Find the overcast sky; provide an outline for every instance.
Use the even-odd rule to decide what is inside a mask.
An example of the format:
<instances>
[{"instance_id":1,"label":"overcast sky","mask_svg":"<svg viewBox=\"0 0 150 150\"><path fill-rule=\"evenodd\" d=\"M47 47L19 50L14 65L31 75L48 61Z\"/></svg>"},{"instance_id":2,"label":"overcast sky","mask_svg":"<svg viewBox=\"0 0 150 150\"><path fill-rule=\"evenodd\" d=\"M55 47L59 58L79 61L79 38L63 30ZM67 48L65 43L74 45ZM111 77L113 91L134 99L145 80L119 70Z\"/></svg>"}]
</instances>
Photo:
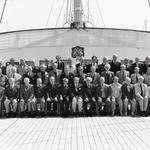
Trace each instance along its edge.
<instances>
[{"instance_id":1,"label":"overcast sky","mask_svg":"<svg viewBox=\"0 0 150 150\"><path fill-rule=\"evenodd\" d=\"M58 20L60 12L64 0L8 0L8 1L4 15L3 22L0 26L0 32L5 31L15 30L28 29L40 28L51 27L62 27L64 19L64 16L66 8L66 0L60 16L59 20ZM105 27L112 28L119 28L130 29L143 30L144 20L149 20L150 22L150 8L147 0L97 0L98 1L101 12L105 25ZM88 0L90 1L90 10L92 18L90 16L90 20L93 21L94 25L97 27L104 27L97 5L96 0ZM87 12L87 6L86 4L87 0L83 0L84 4L84 9L85 15ZM47 23L49 11L50 11L52 5L53 3L53 7L49 22ZM2 8L4 3L4 0L0 0L0 13L2 12ZM148 30L150 30L150 23L148 23Z\"/></svg>"}]
</instances>

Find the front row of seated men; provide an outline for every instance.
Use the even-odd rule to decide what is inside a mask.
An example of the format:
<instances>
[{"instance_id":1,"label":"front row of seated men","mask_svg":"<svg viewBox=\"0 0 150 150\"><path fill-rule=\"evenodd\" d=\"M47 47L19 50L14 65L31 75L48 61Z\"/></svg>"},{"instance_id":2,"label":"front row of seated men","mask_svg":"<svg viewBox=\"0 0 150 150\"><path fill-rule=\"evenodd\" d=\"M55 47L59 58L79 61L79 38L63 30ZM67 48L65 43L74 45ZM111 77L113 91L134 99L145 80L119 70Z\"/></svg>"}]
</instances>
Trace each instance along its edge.
<instances>
[{"instance_id":1,"label":"front row of seated men","mask_svg":"<svg viewBox=\"0 0 150 150\"><path fill-rule=\"evenodd\" d=\"M49 83L46 85L42 85L42 79L38 77L36 86L31 85L29 78L24 78L24 84L20 87L16 85L14 79L12 78L9 79L9 86L6 87L6 89L0 87L0 96L1 106L4 105L5 112L7 117L11 115L16 116L17 113L20 112L20 116L26 114L30 116L34 116L37 111L43 116L48 113L54 115L59 115L64 116L73 115L73 116L77 114L80 115L90 116L95 115L110 115L114 116L117 112L120 115L125 115L125 116L129 114L134 115L137 111L137 106L139 106L139 111L141 116L147 116L148 99L149 97L147 85L143 83L143 78L141 75L138 79L138 83L133 86L129 77L126 77L124 85L121 85L118 81L118 77L115 76L113 83L109 85L105 84L105 78L100 76L99 80L98 85L94 86L92 83L92 78L87 76L83 85L79 82L79 78L74 76L73 84L70 86L68 78L63 78L63 83L59 86L55 81L55 77L49 77Z\"/></svg>"}]
</instances>

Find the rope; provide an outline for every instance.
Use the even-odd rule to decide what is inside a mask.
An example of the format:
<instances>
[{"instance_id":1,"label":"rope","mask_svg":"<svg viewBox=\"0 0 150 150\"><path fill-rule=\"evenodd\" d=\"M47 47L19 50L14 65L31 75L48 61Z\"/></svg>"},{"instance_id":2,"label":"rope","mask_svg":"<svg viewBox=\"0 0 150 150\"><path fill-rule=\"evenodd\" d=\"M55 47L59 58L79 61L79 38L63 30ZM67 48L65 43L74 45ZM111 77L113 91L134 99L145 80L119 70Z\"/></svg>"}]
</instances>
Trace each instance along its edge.
<instances>
[{"instance_id":1,"label":"rope","mask_svg":"<svg viewBox=\"0 0 150 150\"><path fill-rule=\"evenodd\" d=\"M150 6L150 0L148 0L149 8Z\"/></svg>"},{"instance_id":2,"label":"rope","mask_svg":"<svg viewBox=\"0 0 150 150\"><path fill-rule=\"evenodd\" d=\"M63 0L63 4L62 4L60 12L56 23L55 27L57 27L59 21L62 11L63 8L65 3L65 0Z\"/></svg>"},{"instance_id":3,"label":"rope","mask_svg":"<svg viewBox=\"0 0 150 150\"><path fill-rule=\"evenodd\" d=\"M99 0L96 0L96 4L101 18L104 28L105 26L104 20L100 9L100 7L98 1Z\"/></svg>"},{"instance_id":4,"label":"rope","mask_svg":"<svg viewBox=\"0 0 150 150\"><path fill-rule=\"evenodd\" d=\"M50 19L53 8L54 4L55 4L55 0L54 1L51 6L48 17L45 27L46 29L47 27L49 22L49 18Z\"/></svg>"},{"instance_id":5,"label":"rope","mask_svg":"<svg viewBox=\"0 0 150 150\"><path fill-rule=\"evenodd\" d=\"M5 0L2 12L0 20L0 24L1 24L3 17L6 6L7 2L7 0Z\"/></svg>"},{"instance_id":6,"label":"rope","mask_svg":"<svg viewBox=\"0 0 150 150\"><path fill-rule=\"evenodd\" d=\"M92 20L94 26L94 20L91 13L90 9L89 7L89 12L88 12ZM88 8L88 1L86 0L86 4ZM88 21L89 23L89 20Z\"/></svg>"}]
</instances>

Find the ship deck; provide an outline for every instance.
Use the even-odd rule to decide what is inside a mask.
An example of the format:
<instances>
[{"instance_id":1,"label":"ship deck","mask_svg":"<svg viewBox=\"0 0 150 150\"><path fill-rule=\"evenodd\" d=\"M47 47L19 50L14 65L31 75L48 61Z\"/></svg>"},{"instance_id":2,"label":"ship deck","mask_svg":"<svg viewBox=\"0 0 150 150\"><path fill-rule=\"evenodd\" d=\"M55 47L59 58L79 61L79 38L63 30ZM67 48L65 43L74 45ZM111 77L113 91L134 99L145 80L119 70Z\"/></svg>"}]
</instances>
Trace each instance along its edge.
<instances>
[{"instance_id":1,"label":"ship deck","mask_svg":"<svg viewBox=\"0 0 150 150\"><path fill-rule=\"evenodd\" d=\"M1 119L0 122L0 150L31 150L29 149L38 150L46 149L49 150L131 150L135 149L136 150L150 150L150 117L94 117L72 118L61 118L55 117L57 118L23 118Z\"/></svg>"}]
</instances>

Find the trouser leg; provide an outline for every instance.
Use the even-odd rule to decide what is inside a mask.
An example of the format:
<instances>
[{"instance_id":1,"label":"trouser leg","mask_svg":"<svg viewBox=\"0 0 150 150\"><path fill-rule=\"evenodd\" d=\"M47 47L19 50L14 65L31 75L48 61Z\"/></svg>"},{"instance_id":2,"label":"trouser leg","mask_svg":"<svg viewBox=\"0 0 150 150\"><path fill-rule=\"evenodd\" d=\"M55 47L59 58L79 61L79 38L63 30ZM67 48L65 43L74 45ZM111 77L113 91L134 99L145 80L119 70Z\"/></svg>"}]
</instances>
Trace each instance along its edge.
<instances>
[{"instance_id":1,"label":"trouser leg","mask_svg":"<svg viewBox=\"0 0 150 150\"><path fill-rule=\"evenodd\" d=\"M116 107L116 101L114 97L112 97L111 104L112 115L116 114L115 113Z\"/></svg>"},{"instance_id":2,"label":"trouser leg","mask_svg":"<svg viewBox=\"0 0 150 150\"><path fill-rule=\"evenodd\" d=\"M16 112L17 108L17 100L15 98L12 102L13 106L13 112Z\"/></svg>"},{"instance_id":3,"label":"trouser leg","mask_svg":"<svg viewBox=\"0 0 150 150\"><path fill-rule=\"evenodd\" d=\"M10 111L10 100L6 99L4 102L4 106L5 106L6 113L9 113Z\"/></svg>"},{"instance_id":4,"label":"trouser leg","mask_svg":"<svg viewBox=\"0 0 150 150\"><path fill-rule=\"evenodd\" d=\"M80 114L82 112L83 108L83 100L80 96L78 99L78 107Z\"/></svg>"},{"instance_id":5,"label":"trouser leg","mask_svg":"<svg viewBox=\"0 0 150 150\"><path fill-rule=\"evenodd\" d=\"M76 112L77 100L77 98L75 97L73 97L72 102L72 109L74 113Z\"/></svg>"}]
</instances>

